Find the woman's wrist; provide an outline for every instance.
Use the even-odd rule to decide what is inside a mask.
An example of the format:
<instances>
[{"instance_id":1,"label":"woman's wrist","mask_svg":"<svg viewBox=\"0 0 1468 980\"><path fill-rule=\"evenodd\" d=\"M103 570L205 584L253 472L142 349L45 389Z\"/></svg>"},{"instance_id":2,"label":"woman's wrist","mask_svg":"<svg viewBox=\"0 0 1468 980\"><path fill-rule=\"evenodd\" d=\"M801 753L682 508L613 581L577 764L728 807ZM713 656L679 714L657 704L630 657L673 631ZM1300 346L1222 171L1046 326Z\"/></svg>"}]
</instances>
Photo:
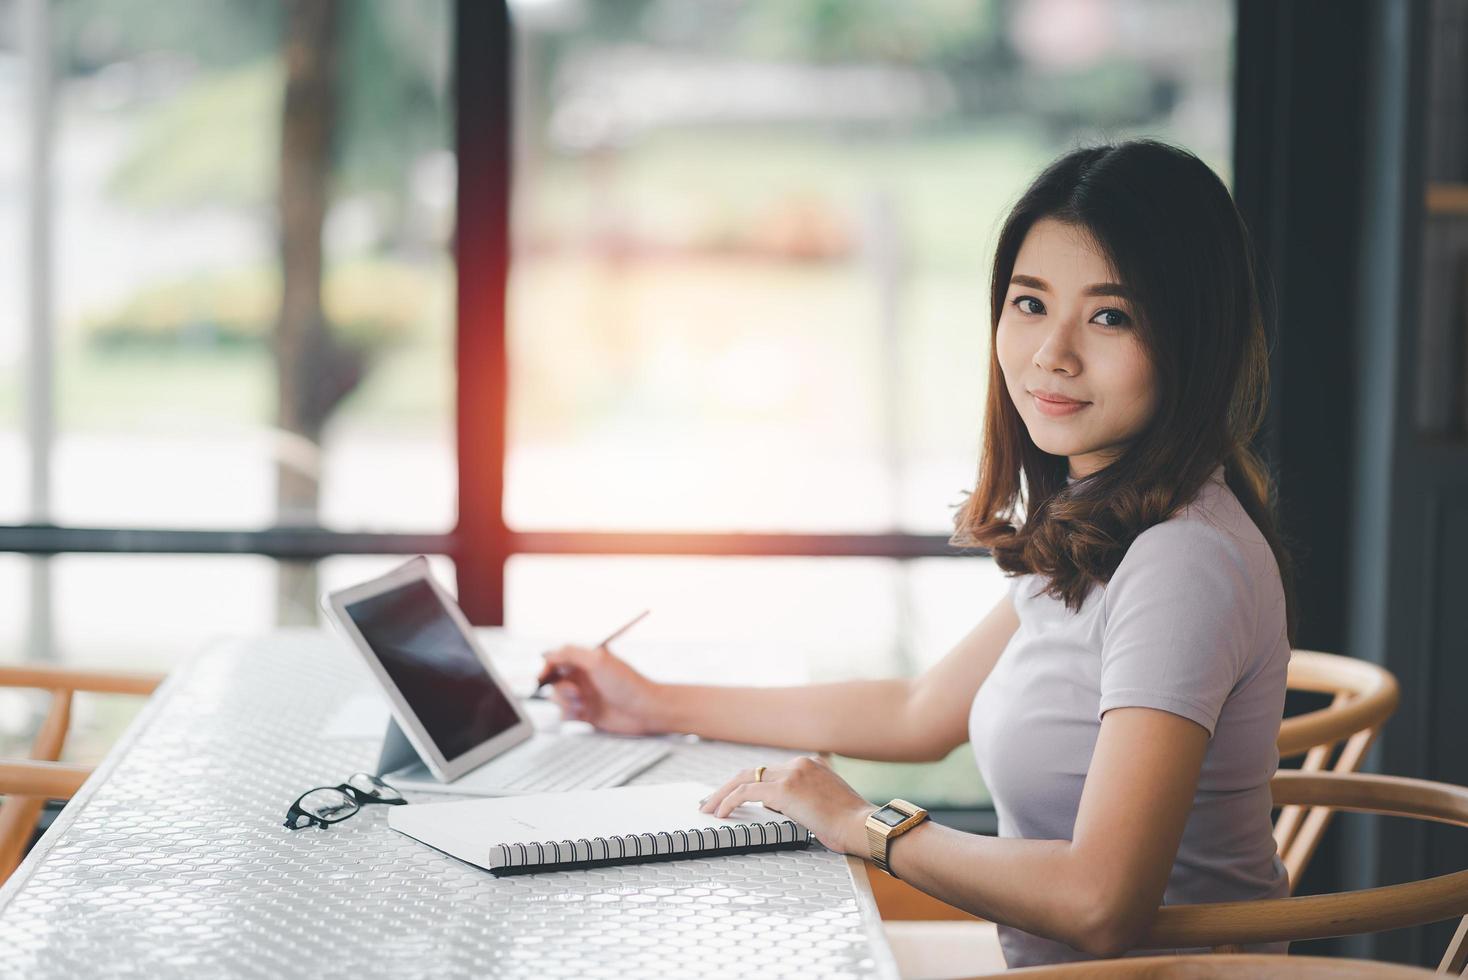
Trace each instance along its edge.
<instances>
[{"instance_id":1,"label":"woman's wrist","mask_svg":"<svg viewBox=\"0 0 1468 980\"><path fill-rule=\"evenodd\" d=\"M643 713L648 727L655 733L684 733L684 720L679 709L681 699L676 690L678 686L649 680L649 687L645 697Z\"/></svg>"},{"instance_id":2,"label":"woman's wrist","mask_svg":"<svg viewBox=\"0 0 1468 980\"><path fill-rule=\"evenodd\" d=\"M881 808L869 803L864 803L854 809L852 816L848 823L848 830L846 852L864 860L869 859L871 855L866 834L866 821L868 816Z\"/></svg>"}]
</instances>

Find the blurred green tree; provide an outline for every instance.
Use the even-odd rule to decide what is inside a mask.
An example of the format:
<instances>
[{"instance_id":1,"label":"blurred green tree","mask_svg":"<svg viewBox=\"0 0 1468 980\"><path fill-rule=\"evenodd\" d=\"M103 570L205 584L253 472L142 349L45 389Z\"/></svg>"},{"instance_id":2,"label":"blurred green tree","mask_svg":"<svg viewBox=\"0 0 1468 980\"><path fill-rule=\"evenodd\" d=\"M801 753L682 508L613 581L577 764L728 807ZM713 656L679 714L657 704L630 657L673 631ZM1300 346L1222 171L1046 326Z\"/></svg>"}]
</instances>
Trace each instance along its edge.
<instances>
[{"instance_id":1,"label":"blurred green tree","mask_svg":"<svg viewBox=\"0 0 1468 980\"><path fill-rule=\"evenodd\" d=\"M273 342L278 389L277 414L279 428L318 447L324 425L332 410L362 381L368 361L362 348L343 345L328 330L320 300L323 264L322 231L327 206L332 147L337 116L339 17L338 0L285 0L286 14L281 44L285 70L277 197L281 275L281 299ZM319 466L302 466L293 453L279 454L277 461L277 518L281 523L316 524L319 498ZM314 563L284 561L278 565L278 617L283 623L314 622L314 609L300 598L314 596L317 584Z\"/></svg>"},{"instance_id":2,"label":"blurred green tree","mask_svg":"<svg viewBox=\"0 0 1468 980\"><path fill-rule=\"evenodd\" d=\"M137 61L156 51L182 52L195 62L196 78L147 111L109 180L109 191L121 202L149 208L212 206L259 207L272 203L276 188L280 130L277 122L286 76L280 46L287 4L232 0L200 0L176 7L144 3L74 0L64 5L73 72L98 71ZM383 248L407 243L403 218L414 164L426 155L450 147L447 100L449 4L444 0L408 4L377 0L358 0L343 7L336 18L335 117L329 158L331 198L359 196L374 209L384 230ZM176 18L158 11L186 14Z\"/></svg>"},{"instance_id":3,"label":"blurred green tree","mask_svg":"<svg viewBox=\"0 0 1468 980\"><path fill-rule=\"evenodd\" d=\"M69 77L109 73L143 118L107 182L114 199L153 211L207 206L269 210L276 217L280 297L270 337L277 385L276 423L289 447L277 461L277 521L310 526L319 522L319 466L313 466L328 418L365 379L377 350L369 335L345 334L325 317L322 300L324 223L332 201L351 197L367 204L379 233L368 248L387 252L415 246L408 223L414 165L448 146L448 1L424 2L309 0L200 0L168 5L135 0L69 0L57 6L60 65ZM281 563L278 611L282 622L314 621L315 569L310 563ZM163 77L154 94L148 79Z\"/></svg>"}]
</instances>

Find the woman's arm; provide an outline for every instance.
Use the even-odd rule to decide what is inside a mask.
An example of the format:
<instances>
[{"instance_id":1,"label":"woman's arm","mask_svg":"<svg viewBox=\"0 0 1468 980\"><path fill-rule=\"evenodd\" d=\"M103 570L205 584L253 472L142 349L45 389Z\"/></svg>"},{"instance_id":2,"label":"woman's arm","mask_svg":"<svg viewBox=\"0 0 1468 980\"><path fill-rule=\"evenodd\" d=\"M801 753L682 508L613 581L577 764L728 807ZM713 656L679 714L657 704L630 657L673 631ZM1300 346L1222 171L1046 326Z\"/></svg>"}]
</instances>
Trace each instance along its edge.
<instances>
[{"instance_id":1,"label":"woman's arm","mask_svg":"<svg viewBox=\"0 0 1468 980\"><path fill-rule=\"evenodd\" d=\"M742 687L659 684L652 700L651 721L657 730L694 733L707 738L765 744L880 761L937 761L968 740L967 721L973 697L1019 625L1011 599L1006 595L943 659L915 679L861 680L790 687Z\"/></svg>"},{"instance_id":2,"label":"woman's arm","mask_svg":"<svg viewBox=\"0 0 1468 980\"><path fill-rule=\"evenodd\" d=\"M1119 956L1142 938L1160 904L1192 803L1209 737L1202 725L1166 711L1139 706L1106 711L1084 786L1071 842L976 836L926 821L892 843L888 860L895 874L919 889L984 918L1065 943L1096 956Z\"/></svg>"}]
</instances>

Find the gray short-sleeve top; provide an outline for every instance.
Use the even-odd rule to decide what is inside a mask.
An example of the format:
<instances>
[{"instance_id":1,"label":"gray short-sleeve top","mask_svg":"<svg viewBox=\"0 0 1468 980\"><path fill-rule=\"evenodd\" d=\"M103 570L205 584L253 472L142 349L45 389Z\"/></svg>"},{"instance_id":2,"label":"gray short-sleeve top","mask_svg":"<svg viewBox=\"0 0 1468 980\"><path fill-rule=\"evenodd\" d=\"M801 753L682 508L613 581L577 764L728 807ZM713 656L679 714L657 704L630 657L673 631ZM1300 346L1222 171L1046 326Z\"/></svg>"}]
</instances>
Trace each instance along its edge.
<instances>
[{"instance_id":1,"label":"gray short-sleeve top","mask_svg":"<svg viewBox=\"0 0 1468 980\"><path fill-rule=\"evenodd\" d=\"M1210 738L1196 793L1162 902L1170 905L1286 896L1289 883L1273 839L1269 782L1278 767L1277 736L1283 712L1289 651L1282 583L1272 551L1225 481L1220 465L1187 508L1136 537L1108 584L1094 586L1077 612L1043 593L1039 576L1017 575L1009 584L1020 625L976 695L969 719L970 741L997 812L1000 837L1048 840L1072 840L1078 806L1103 714L1113 707L1144 706L1173 712L1206 728ZM1081 950L1000 924L999 939L1010 967L1087 959ZM1248 951L1284 953L1287 943L1247 946Z\"/></svg>"}]
</instances>

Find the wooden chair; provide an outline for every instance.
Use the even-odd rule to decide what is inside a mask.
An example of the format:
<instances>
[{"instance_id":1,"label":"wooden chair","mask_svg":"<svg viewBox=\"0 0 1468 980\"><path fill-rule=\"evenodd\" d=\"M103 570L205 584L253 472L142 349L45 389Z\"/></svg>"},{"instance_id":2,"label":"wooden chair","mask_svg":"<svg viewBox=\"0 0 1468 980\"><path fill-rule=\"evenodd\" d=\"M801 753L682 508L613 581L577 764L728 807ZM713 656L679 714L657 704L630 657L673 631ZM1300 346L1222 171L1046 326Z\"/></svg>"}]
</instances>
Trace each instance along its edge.
<instances>
[{"instance_id":1,"label":"wooden chair","mask_svg":"<svg viewBox=\"0 0 1468 980\"><path fill-rule=\"evenodd\" d=\"M1235 953L1242 944L1319 939L1379 932L1459 918L1463 919L1439 965L1440 974L1462 975L1468 962L1468 868L1428 879L1343 893L1253 901L1160 907L1146 938L1136 948L1144 949L1211 947L1215 953ZM1431 820L1468 828L1468 787L1411 778L1355 773L1282 771L1270 782L1275 806L1317 807Z\"/></svg>"},{"instance_id":2,"label":"wooden chair","mask_svg":"<svg viewBox=\"0 0 1468 980\"><path fill-rule=\"evenodd\" d=\"M1437 975L1462 976L1468 963L1468 873L1466 869L1428 879L1349 892L1304 897L1161 907L1138 949L1210 948L1217 957L1216 972L1231 969L1232 962L1255 958L1239 955L1243 944L1320 939L1418 926L1462 916L1462 920L1440 963ZM1275 804L1336 809L1432 820L1468 828L1468 787L1415 779L1368 774L1283 771L1270 782ZM1215 973L1173 974L1171 965L1187 958L1158 956L1151 963L1116 960L1067 965L1086 968L1073 973L1044 973L1056 976L1158 976L1162 975L1211 976ZM1287 977L1290 957L1260 957L1273 972L1256 975ZM1116 974L1087 972L1113 969ZM1371 964L1385 973L1386 964ZM1062 966L1044 968L1058 972Z\"/></svg>"},{"instance_id":3,"label":"wooden chair","mask_svg":"<svg viewBox=\"0 0 1468 980\"><path fill-rule=\"evenodd\" d=\"M1399 704L1399 686L1394 676L1386 669L1359 659L1315 651L1292 650L1287 682L1288 690L1334 694L1330 706L1283 719L1277 741L1282 760L1306 755L1299 771L1355 772L1375 738ZM1330 807L1285 806L1275 820L1274 835L1293 890L1323 836L1333 812Z\"/></svg>"},{"instance_id":4,"label":"wooden chair","mask_svg":"<svg viewBox=\"0 0 1468 980\"><path fill-rule=\"evenodd\" d=\"M119 673L104 673L42 667L0 667L0 687L41 689L52 693L49 709L32 744L29 761L0 761L0 845L0 884L5 881L21 861L46 800L69 800L93 771L88 767L58 762L70 724L73 695L78 691L149 696L163 678L157 676Z\"/></svg>"},{"instance_id":5,"label":"wooden chair","mask_svg":"<svg viewBox=\"0 0 1468 980\"><path fill-rule=\"evenodd\" d=\"M1292 650L1287 677L1287 689L1335 695L1329 706L1283 719L1277 741L1281 760L1306 755L1300 771L1352 772L1358 768L1375 737L1399 704L1399 687L1394 676L1384 668L1353 658L1311 650ZM962 976L965 969L999 969L1004 966L993 925L868 866L869 882L897 961L914 976ZM1286 806L1275 820L1275 837L1293 889L1324 834L1333 811L1328 807Z\"/></svg>"},{"instance_id":6,"label":"wooden chair","mask_svg":"<svg viewBox=\"0 0 1468 980\"><path fill-rule=\"evenodd\" d=\"M1421 980L1439 975L1423 968L1355 959L1325 957L1245 955L1206 955L1151 958L1129 958L1020 969L1007 972L1011 976L1049 980L1235 980Z\"/></svg>"}]
</instances>

